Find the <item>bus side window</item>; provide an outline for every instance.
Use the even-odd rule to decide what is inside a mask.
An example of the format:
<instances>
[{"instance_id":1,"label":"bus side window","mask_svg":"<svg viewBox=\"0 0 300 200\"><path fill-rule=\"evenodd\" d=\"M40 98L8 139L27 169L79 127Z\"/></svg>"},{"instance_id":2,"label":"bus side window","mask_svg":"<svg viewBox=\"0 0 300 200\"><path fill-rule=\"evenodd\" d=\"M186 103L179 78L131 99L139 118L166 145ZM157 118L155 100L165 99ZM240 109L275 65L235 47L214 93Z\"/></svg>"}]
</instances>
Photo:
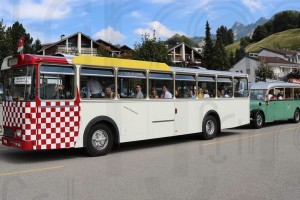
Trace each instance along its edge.
<instances>
[{"instance_id":1,"label":"bus side window","mask_svg":"<svg viewBox=\"0 0 300 200\"><path fill-rule=\"evenodd\" d=\"M92 66L86 67L88 66L84 66L81 68L80 75L80 97L84 99L96 99L109 98L106 94L106 88L109 87L110 89L114 91L115 89L115 81L114 70L112 69L100 68L95 68Z\"/></svg>"},{"instance_id":2,"label":"bus side window","mask_svg":"<svg viewBox=\"0 0 300 200\"><path fill-rule=\"evenodd\" d=\"M162 99L168 99L166 98L162 98L164 97L164 93L163 88L165 88L164 90L169 92L168 94L168 98L173 98L174 92L173 79L173 75L170 73L166 73L150 72L149 75L149 87L152 88L156 88L158 97ZM151 93L149 89L149 94L151 97ZM166 87L167 85L167 89Z\"/></svg>"},{"instance_id":3,"label":"bus side window","mask_svg":"<svg viewBox=\"0 0 300 200\"><path fill-rule=\"evenodd\" d=\"M178 98L195 98L196 96L196 85L195 76L191 75L176 74L175 81L175 97Z\"/></svg>"},{"instance_id":4,"label":"bus side window","mask_svg":"<svg viewBox=\"0 0 300 200\"><path fill-rule=\"evenodd\" d=\"M134 98L134 99L138 98L142 98L142 99L146 98L147 91L146 76L146 72L144 71L135 71L123 70L119 70L118 73L118 80L117 78L118 84L118 91L120 98Z\"/></svg>"}]
</instances>

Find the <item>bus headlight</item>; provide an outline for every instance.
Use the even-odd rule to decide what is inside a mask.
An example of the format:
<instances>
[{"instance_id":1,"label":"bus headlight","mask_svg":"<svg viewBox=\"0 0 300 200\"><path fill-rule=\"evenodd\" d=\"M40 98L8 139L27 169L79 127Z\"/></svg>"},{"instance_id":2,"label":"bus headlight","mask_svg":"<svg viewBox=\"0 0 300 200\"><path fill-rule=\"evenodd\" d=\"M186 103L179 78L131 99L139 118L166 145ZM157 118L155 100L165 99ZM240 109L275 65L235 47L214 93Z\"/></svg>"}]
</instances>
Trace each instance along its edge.
<instances>
[{"instance_id":1,"label":"bus headlight","mask_svg":"<svg viewBox=\"0 0 300 200\"><path fill-rule=\"evenodd\" d=\"M20 138L21 136L21 131L22 130L18 129L16 131L16 136Z\"/></svg>"}]
</instances>

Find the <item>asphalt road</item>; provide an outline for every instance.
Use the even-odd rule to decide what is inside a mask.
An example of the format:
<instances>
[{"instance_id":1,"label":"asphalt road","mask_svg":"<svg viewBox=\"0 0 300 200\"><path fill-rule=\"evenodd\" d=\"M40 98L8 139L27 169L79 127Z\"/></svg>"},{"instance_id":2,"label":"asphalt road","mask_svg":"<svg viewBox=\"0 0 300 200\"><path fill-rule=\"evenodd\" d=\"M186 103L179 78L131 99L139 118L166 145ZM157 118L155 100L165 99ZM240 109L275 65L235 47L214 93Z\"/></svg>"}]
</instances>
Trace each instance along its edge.
<instances>
[{"instance_id":1,"label":"asphalt road","mask_svg":"<svg viewBox=\"0 0 300 200\"><path fill-rule=\"evenodd\" d=\"M35 199L39 200L50 199L64 200L83 199L173 199L225 199L232 200L291 199L300 200L300 124L295 124L284 122L270 124L260 130L250 129L248 126L224 130L218 137L211 141L199 140L196 134L192 135L155 140L122 144L119 149L114 149L109 155L102 157L87 157L83 150L78 149L47 151L23 151L5 147L0 145L0 200L8 200Z\"/></svg>"}]
</instances>

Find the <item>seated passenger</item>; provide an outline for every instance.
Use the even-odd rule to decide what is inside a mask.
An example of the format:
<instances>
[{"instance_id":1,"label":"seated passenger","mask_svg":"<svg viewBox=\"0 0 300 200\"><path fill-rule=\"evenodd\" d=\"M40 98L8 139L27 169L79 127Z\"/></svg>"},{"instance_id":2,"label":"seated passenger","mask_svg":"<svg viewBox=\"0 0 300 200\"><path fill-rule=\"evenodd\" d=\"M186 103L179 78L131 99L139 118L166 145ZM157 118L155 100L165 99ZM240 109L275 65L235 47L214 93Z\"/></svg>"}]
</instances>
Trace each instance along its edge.
<instances>
[{"instance_id":1,"label":"seated passenger","mask_svg":"<svg viewBox=\"0 0 300 200\"><path fill-rule=\"evenodd\" d=\"M199 87L198 90L198 98L203 98L203 92L202 88Z\"/></svg>"},{"instance_id":2,"label":"seated passenger","mask_svg":"<svg viewBox=\"0 0 300 200\"><path fill-rule=\"evenodd\" d=\"M141 99L145 98L144 97L144 96L141 90L142 90L142 88L140 84L138 84L136 85L136 89L137 95L136 93L136 98Z\"/></svg>"},{"instance_id":3,"label":"seated passenger","mask_svg":"<svg viewBox=\"0 0 300 200\"><path fill-rule=\"evenodd\" d=\"M61 84L57 84L55 87L55 92L54 99L65 99L65 95L63 91L63 86Z\"/></svg>"},{"instance_id":4,"label":"seated passenger","mask_svg":"<svg viewBox=\"0 0 300 200\"><path fill-rule=\"evenodd\" d=\"M105 98L114 98L115 97L115 93L113 92L111 87L109 86L108 85L105 89Z\"/></svg>"},{"instance_id":5,"label":"seated passenger","mask_svg":"<svg viewBox=\"0 0 300 200\"><path fill-rule=\"evenodd\" d=\"M205 88L203 97L206 98L210 98L209 93L208 95L208 90L206 89Z\"/></svg>"},{"instance_id":6,"label":"seated passenger","mask_svg":"<svg viewBox=\"0 0 300 200\"><path fill-rule=\"evenodd\" d=\"M152 90L152 96L149 98L159 98L159 96L158 96L156 87L153 87Z\"/></svg>"},{"instance_id":7,"label":"seated passenger","mask_svg":"<svg viewBox=\"0 0 300 200\"><path fill-rule=\"evenodd\" d=\"M189 92L189 97L187 98L195 98L195 93L193 89L190 89Z\"/></svg>"},{"instance_id":8,"label":"seated passenger","mask_svg":"<svg viewBox=\"0 0 300 200\"><path fill-rule=\"evenodd\" d=\"M163 85L162 89L163 91L162 96L161 94L161 98L168 98L166 99L171 98L172 98L172 94L168 91L167 85Z\"/></svg>"}]
</instances>

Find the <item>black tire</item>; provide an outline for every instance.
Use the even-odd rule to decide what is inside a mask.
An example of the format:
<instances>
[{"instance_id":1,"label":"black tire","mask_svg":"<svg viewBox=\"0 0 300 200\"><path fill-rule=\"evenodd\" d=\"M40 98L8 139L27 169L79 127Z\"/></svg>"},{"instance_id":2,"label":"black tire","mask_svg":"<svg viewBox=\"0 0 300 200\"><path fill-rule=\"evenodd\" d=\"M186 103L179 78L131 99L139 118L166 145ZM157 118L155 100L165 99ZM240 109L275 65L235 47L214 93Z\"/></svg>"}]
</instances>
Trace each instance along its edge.
<instances>
[{"instance_id":1,"label":"black tire","mask_svg":"<svg viewBox=\"0 0 300 200\"><path fill-rule=\"evenodd\" d=\"M263 127L264 123L264 118L262 113L261 112L257 112L253 123L254 128L259 129L262 127Z\"/></svg>"},{"instance_id":2,"label":"black tire","mask_svg":"<svg viewBox=\"0 0 300 200\"><path fill-rule=\"evenodd\" d=\"M294 123L298 123L300 120L300 113L299 109L296 109L294 114L293 121Z\"/></svg>"},{"instance_id":3,"label":"black tire","mask_svg":"<svg viewBox=\"0 0 300 200\"><path fill-rule=\"evenodd\" d=\"M203 121L202 128L202 133L201 135L202 139L209 140L213 139L216 135L218 131L218 126L219 128L217 120L212 116L211 115L207 116Z\"/></svg>"},{"instance_id":4,"label":"black tire","mask_svg":"<svg viewBox=\"0 0 300 200\"><path fill-rule=\"evenodd\" d=\"M91 156L101 156L105 155L111 151L113 144L113 134L111 129L107 126L103 124L97 124L93 126L88 133L86 146L85 149L87 153Z\"/></svg>"}]
</instances>

